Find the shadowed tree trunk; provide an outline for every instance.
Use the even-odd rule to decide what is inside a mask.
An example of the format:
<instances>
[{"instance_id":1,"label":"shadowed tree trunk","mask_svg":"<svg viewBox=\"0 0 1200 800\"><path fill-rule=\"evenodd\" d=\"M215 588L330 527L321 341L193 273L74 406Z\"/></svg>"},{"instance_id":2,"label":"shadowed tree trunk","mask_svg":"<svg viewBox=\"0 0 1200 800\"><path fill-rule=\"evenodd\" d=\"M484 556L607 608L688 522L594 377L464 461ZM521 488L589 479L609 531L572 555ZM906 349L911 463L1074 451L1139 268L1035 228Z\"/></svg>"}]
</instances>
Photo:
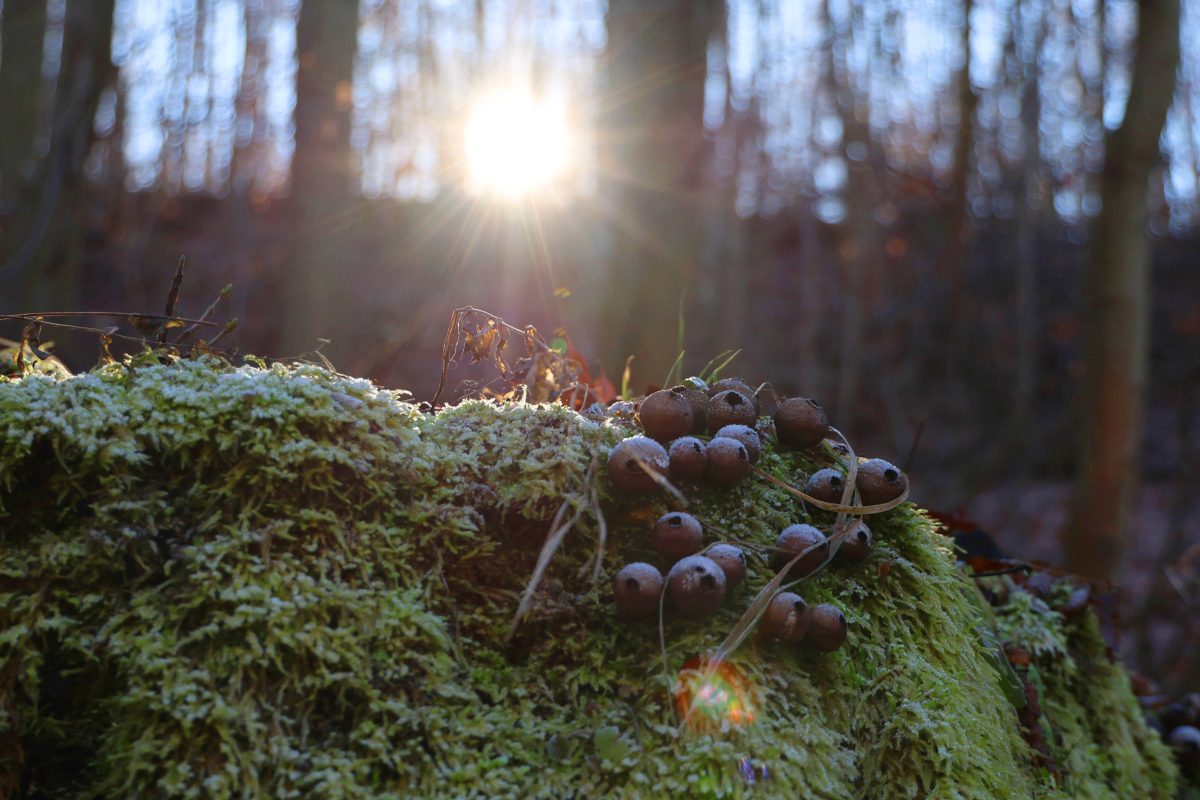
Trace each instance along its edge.
<instances>
[{"instance_id":1,"label":"shadowed tree trunk","mask_svg":"<svg viewBox=\"0 0 1200 800\"><path fill-rule=\"evenodd\" d=\"M350 140L353 71L358 23L358 0L306 0L301 4L297 32L297 97L295 113L295 149L292 165L290 204L293 222L290 256L284 267L283 352L296 353L312 350L321 336L335 341L325 352L337 359L351 326L345 320L353 305L342 270L347 245L362 219L353 215L356 192L354 160Z\"/></svg>"},{"instance_id":2,"label":"shadowed tree trunk","mask_svg":"<svg viewBox=\"0 0 1200 800\"><path fill-rule=\"evenodd\" d=\"M606 88L601 103L602 179L613 230L611 262L597 289L604 299L598 314L597 336L606 370L618 375L627 355L635 355L636 388L662 380L675 358L678 302L695 274L703 239L698 223L705 187L706 144L702 119L707 47L712 32L723 29L724 3L713 0L657 0L611 0L607 14Z\"/></svg>"},{"instance_id":3,"label":"shadowed tree trunk","mask_svg":"<svg viewBox=\"0 0 1200 800\"><path fill-rule=\"evenodd\" d=\"M1016 323L1016 362L1013 413L1009 421L1009 431L1005 437L1011 444L1003 450L1004 462L1015 463L1023 478L1029 466L1027 456L1036 385L1036 369L1038 361L1037 318L1039 275L1037 235L1041 217L1040 156L1041 142L1039 125L1041 113L1039 63L1046 32L1044 12L1034 20L1032 61L1026 64L1021 90L1020 113L1023 135L1023 165L1018 174L1014 194L1017 200L1016 273L1015 319Z\"/></svg>"},{"instance_id":4,"label":"shadowed tree trunk","mask_svg":"<svg viewBox=\"0 0 1200 800\"><path fill-rule=\"evenodd\" d=\"M1147 181L1158 161L1160 136L1173 95L1179 56L1179 0L1149 0L1140 3L1129 99L1122 125L1108 136L1101 182L1102 210L1096 221L1090 268L1087 277L1088 325L1082 454L1071 516L1065 534L1067 568L1097 578L1117 578L1137 482L1149 342L1150 248L1146 230Z\"/></svg>"},{"instance_id":5,"label":"shadowed tree trunk","mask_svg":"<svg viewBox=\"0 0 1200 800\"><path fill-rule=\"evenodd\" d=\"M864 7L858 6L845 36L845 49L835 52L835 74L838 80L839 111L842 119L847 175L845 193L846 217L842 224L839 251L842 261L842 305L837 326L840 337L835 405L831 412L832 422L847 434L855 430L867 332L874 313L879 266L883 252L883 231L877 214L885 198L883 153L869 126L870 84L855 87L848 61L848 52L855 39L863 39L870 61L880 58L879 26L868 19Z\"/></svg>"},{"instance_id":6,"label":"shadowed tree trunk","mask_svg":"<svg viewBox=\"0 0 1200 800\"><path fill-rule=\"evenodd\" d=\"M29 307L45 305L49 300L66 308L79 305L79 267L83 254L87 192L84 162L95 137L94 120L102 91L112 84L116 72L111 60L111 47L114 0L69 0L65 10L60 67L57 78L46 153L41 156L18 210L13 216L0 251L0 284L18 284L24 287L23 293L10 292ZM37 96L23 100L21 108L36 107ZM38 57L38 78L28 91L36 95L40 81L40 61ZM35 123L27 121L18 124L28 132ZM22 3L17 2L12 10L21 13ZM5 112L5 128L12 118ZM6 2L5 17L10 13Z\"/></svg>"},{"instance_id":7,"label":"shadowed tree trunk","mask_svg":"<svg viewBox=\"0 0 1200 800\"><path fill-rule=\"evenodd\" d=\"M836 401L831 413L832 422L846 433L855 429L868 323L873 315L878 266L882 255L882 231L876 215L883 200L881 154L866 123L858 117L851 100L850 105L843 109L848 172L846 187L847 214L843 224L839 251L843 260L842 269L843 302L838 323L839 348Z\"/></svg>"},{"instance_id":8,"label":"shadowed tree trunk","mask_svg":"<svg viewBox=\"0 0 1200 800\"><path fill-rule=\"evenodd\" d=\"M974 145L974 127L978 99L970 82L971 44L971 20L973 0L965 0L962 27L960 31L960 45L963 55L963 62L956 75L956 92L959 109L959 118L955 136L955 151L952 178L952 202L949 215L947 251L944 257L943 269L947 280L955 286L957 291L965 276L972 234L968 187L972 164L972 152Z\"/></svg>"},{"instance_id":9,"label":"shadowed tree trunk","mask_svg":"<svg viewBox=\"0 0 1200 800\"><path fill-rule=\"evenodd\" d=\"M35 150L39 102L42 87L41 70L47 9L47 0L7 0L0 16L0 105L4 118L4 135L0 137L0 241L5 243L14 232L9 226L18 206L19 193L36 157Z\"/></svg>"}]
</instances>

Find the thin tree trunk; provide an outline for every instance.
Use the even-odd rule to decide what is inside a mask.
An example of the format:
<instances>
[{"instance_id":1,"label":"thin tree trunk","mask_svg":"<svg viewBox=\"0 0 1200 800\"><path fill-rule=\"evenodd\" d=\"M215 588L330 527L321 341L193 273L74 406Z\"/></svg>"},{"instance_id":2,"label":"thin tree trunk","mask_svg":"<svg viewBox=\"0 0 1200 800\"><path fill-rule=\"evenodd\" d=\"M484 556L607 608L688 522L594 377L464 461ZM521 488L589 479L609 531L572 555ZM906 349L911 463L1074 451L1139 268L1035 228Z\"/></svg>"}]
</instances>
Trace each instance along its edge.
<instances>
[{"instance_id":1,"label":"thin tree trunk","mask_svg":"<svg viewBox=\"0 0 1200 800\"><path fill-rule=\"evenodd\" d=\"M1158 161L1160 136L1174 92L1179 55L1180 6L1178 0L1148 0L1139 4L1139 16L1128 104L1122 125L1109 135L1101 185L1102 210L1096 221L1092 256L1087 279L1089 337L1085 363L1086 379L1082 452L1071 517L1065 532L1067 567L1082 574L1104 579L1118 577L1138 477L1149 341L1150 245L1146 230L1147 181Z\"/></svg>"},{"instance_id":2,"label":"thin tree trunk","mask_svg":"<svg viewBox=\"0 0 1200 800\"><path fill-rule=\"evenodd\" d=\"M68 0L64 22L61 60L56 86L47 152L38 165L37 185L20 211L19 235L6 242L0 256L0 286L8 281L23 283L25 305L42 306L51 301L68 308L79 304L79 272L83 251L87 215L87 185L83 164L95 139L94 126L95 115L102 91L114 81L115 69L111 60L111 47L114 0Z\"/></svg>"},{"instance_id":3,"label":"thin tree trunk","mask_svg":"<svg viewBox=\"0 0 1200 800\"><path fill-rule=\"evenodd\" d=\"M844 118L848 145L862 145L867 155L859 162L848 159L849 171L846 190L847 212L841 249L845 259L843 271L844 303L841 316L836 325L841 335L838 378L834 423L846 433L855 430L858 402L864 359L863 355L868 320L873 315L876 272L882 253L881 229L876 214L882 200L881 186L882 176L877 163L880 155L866 125L858 121L852 108Z\"/></svg>"},{"instance_id":4,"label":"thin tree trunk","mask_svg":"<svg viewBox=\"0 0 1200 800\"><path fill-rule=\"evenodd\" d=\"M840 250L845 260L843 267L843 309L837 327L841 336L836 400L833 421L844 432L852 433L855 429L867 324L873 313L877 268L882 256L882 230L876 215L883 200L882 153L870 130L866 109L870 108L869 82L864 90L856 90L852 83L849 65L842 62L839 92L839 105L844 127L844 153L848 170L845 194L847 213L842 228L843 241ZM847 49L854 38L865 39L869 59L878 58L878 26L867 20L863 9L859 6L847 35Z\"/></svg>"},{"instance_id":5,"label":"thin tree trunk","mask_svg":"<svg viewBox=\"0 0 1200 800\"><path fill-rule=\"evenodd\" d=\"M972 232L968 194L968 188L972 161L971 156L974 145L974 124L978 100L970 81L971 48L970 43L970 21L974 0L965 0L963 14L963 26L960 32L960 44L963 54L963 63L956 77L959 119L955 145L955 156L953 170L953 189L948 238L948 247L943 266L946 277L955 288L954 292L957 297L959 287L965 276Z\"/></svg>"},{"instance_id":6,"label":"thin tree trunk","mask_svg":"<svg viewBox=\"0 0 1200 800\"><path fill-rule=\"evenodd\" d=\"M9 222L19 205L19 192L36 157L35 148L39 104L42 86L41 72L47 9L47 0L6 0L0 19L0 107L3 111L4 132L0 139L0 242L5 242L11 234Z\"/></svg>"},{"instance_id":7,"label":"thin tree trunk","mask_svg":"<svg viewBox=\"0 0 1200 800\"><path fill-rule=\"evenodd\" d=\"M327 352L335 362L349 342L341 341L353 330L349 320L354 300L342 290L347 284L341 272L354 230L365 220L353 216L356 174L350 139L353 71L358 27L358 0L306 0L301 4L297 33L297 98L295 112L295 150L292 163L290 205L293 222L289 261L285 265L282 352L297 353L316 348L318 337L335 340Z\"/></svg>"},{"instance_id":8,"label":"thin tree trunk","mask_svg":"<svg viewBox=\"0 0 1200 800\"><path fill-rule=\"evenodd\" d=\"M1012 447L1005 448L1004 454L1025 454L1034 397L1038 356L1037 321L1038 286L1037 233L1041 209L1039 179L1040 155L1040 88L1039 63L1046 30L1046 21L1043 14L1035 23L1033 59L1027 66L1022 87L1021 112L1024 151L1023 166L1019 174L1016 195L1017 200L1016 331L1016 371L1014 412L1010 425ZM1028 459L1018 455L1018 468L1024 470L1028 465Z\"/></svg>"},{"instance_id":9,"label":"thin tree trunk","mask_svg":"<svg viewBox=\"0 0 1200 800\"><path fill-rule=\"evenodd\" d=\"M689 2L682 0L611 0L607 16L606 88L600 137L606 147L600 164L614 233L610 267L599 289L604 300L598 315L597 336L606 369L618 375L627 355L635 355L636 388L662 380L676 356L676 312L681 296L694 277L703 243L696 224L701 212L706 145L702 120L708 43L713 32L723 28L724 3L708 0Z\"/></svg>"}]
</instances>

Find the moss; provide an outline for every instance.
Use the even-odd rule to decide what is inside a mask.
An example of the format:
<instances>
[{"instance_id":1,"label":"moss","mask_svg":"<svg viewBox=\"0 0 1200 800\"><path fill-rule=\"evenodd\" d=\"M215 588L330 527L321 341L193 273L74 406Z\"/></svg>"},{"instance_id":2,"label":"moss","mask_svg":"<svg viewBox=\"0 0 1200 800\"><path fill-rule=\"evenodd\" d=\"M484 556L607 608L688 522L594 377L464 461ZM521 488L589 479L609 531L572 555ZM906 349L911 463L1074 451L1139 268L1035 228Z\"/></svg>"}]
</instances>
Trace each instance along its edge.
<instances>
[{"instance_id":1,"label":"moss","mask_svg":"<svg viewBox=\"0 0 1200 800\"><path fill-rule=\"evenodd\" d=\"M1136 797L1173 797L1176 771L1169 748L1145 725L1140 707L1130 688L1128 675L1107 650L1094 613L1069 620L1029 593L1012 591L1009 601L996 612L997 629L1002 637L1027 649L1033 661L1026 674L1038 691L1044 727L1052 753L1062 770L1063 791L1070 797L1102 800Z\"/></svg>"},{"instance_id":2,"label":"moss","mask_svg":"<svg viewBox=\"0 0 1200 800\"><path fill-rule=\"evenodd\" d=\"M667 508L662 501L610 498L603 458L626 431L558 407L469 401L432 416L420 413L403 395L310 367L229 367L214 360L115 365L73 379L33 376L0 385L0 746L0 797L23 780L48 796L291 797L732 797L766 788L772 796L888 798L1171 797L1175 773L1165 750L1143 724L1121 668L1106 659L1092 618L1071 622L1013 602L995 622L1011 638L1035 641L1046 714L1065 753L1063 783L1036 769L981 633L984 623L946 543L923 513L908 504L873 520L876 548L865 565L825 572L799 587L810 602L837 602L851 622L850 641L827 657L751 640L734 655L732 684L750 723L680 730L671 695L683 665L716 647L769 575L760 561L717 616L703 621L665 620L669 674L664 671L655 624L618 621L608 601L607 577L629 559L650 559L647 526ZM811 519L787 494L757 479L726 492L689 491L697 516L739 539L768 544L784 525ZM559 550L523 624L508 642L511 619L551 520L560 511L580 519ZM817 465L767 446L761 465L789 479ZM591 585L585 568L597 547L599 501L610 531L601 582Z\"/></svg>"}]
</instances>

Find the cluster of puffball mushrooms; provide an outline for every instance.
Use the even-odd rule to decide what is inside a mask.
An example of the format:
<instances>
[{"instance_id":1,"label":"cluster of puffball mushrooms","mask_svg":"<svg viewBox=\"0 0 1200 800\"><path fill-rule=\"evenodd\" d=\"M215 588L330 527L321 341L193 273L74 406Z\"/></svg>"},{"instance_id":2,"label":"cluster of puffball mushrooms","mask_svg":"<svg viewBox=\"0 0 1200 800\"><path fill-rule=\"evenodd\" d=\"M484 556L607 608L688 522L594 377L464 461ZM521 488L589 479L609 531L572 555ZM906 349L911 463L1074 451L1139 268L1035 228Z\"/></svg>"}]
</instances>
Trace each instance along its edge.
<instances>
[{"instance_id":1,"label":"cluster of puffball mushrooms","mask_svg":"<svg viewBox=\"0 0 1200 800\"><path fill-rule=\"evenodd\" d=\"M759 458L762 440L758 427L761 409L757 392L739 378L720 379L710 386L698 378L690 378L682 385L652 393L638 405L614 403L608 412L627 415L635 411L644 434L622 440L611 452L606 467L615 489L622 494L652 494L666 477L676 482L731 486L746 478ZM665 578L656 566L643 562L628 563L614 576L613 589L617 611L626 618L648 617L658 611L662 594L675 613L692 619L712 615L747 574L747 557L742 547L724 542L705 546L704 525L693 516L679 510L663 514L654 525L651 541L655 553L671 566ZM842 611L830 604L809 606L799 594L782 590L774 596L757 626L762 637L797 643L820 652L836 651L847 639L847 623ZM828 419L819 402L795 396L780 402L772 418L779 445L800 449L819 448L830 431ZM802 578L818 570L828 560L829 546L825 533L810 524L793 524L778 533L772 565L778 571L794 561L788 576ZM907 491L907 479L901 470L879 458L859 462L855 485L863 505L888 504ZM809 476L802 493L825 503L841 504L845 489L845 476L836 468L823 468ZM872 546L871 530L859 520L842 540L834 558L851 564L866 559ZM850 453L842 444L827 442L843 458Z\"/></svg>"}]
</instances>

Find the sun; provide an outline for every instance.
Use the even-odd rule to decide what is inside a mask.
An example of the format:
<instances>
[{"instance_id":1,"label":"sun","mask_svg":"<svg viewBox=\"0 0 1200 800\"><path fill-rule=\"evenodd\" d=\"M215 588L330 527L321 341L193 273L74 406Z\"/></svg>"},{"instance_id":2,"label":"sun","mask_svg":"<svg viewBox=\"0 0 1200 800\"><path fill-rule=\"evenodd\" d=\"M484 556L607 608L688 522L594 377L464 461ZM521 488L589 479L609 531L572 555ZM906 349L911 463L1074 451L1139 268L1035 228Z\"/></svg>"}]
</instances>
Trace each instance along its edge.
<instances>
[{"instance_id":1,"label":"sun","mask_svg":"<svg viewBox=\"0 0 1200 800\"><path fill-rule=\"evenodd\" d=\"M479 96L471 106L465 128L465 147L468 187L472 192L497 196L511 200L522 199L566 177L572 165L572 137L565 106L535 98L531 92L515 88L491 90Z\"/></svg>"}]
</instances>

